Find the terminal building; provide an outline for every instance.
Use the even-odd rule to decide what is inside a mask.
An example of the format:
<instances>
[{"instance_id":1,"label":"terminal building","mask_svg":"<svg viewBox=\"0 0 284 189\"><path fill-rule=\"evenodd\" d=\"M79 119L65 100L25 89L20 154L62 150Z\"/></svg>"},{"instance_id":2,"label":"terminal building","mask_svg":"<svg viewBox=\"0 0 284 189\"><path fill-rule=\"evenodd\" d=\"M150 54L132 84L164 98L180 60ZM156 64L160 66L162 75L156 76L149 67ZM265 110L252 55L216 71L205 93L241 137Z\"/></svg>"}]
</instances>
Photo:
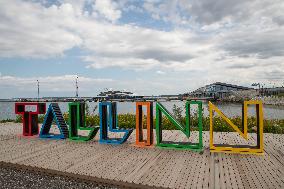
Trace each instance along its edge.
<instances>
[{"instance_id":1,"label":"terminal building","mask_svg":"<svg viewBox=\"0 0 284 189\"><path fill-rule=\"evenodd\" d=\"M216 99L223 98L229 96L232 92L236 91L253 90L255 90L252 88L235 85L219 82L215 82L217 83L210 84L200 88L188 94L190 97L203 98L212 98Z\"/></svg>"},{"instance_id":2,"label":"terminal building","mask_svg":"<svg viewBox=\"0 0 284 189\"><path fill-rule=\"evenodd\" d=\"M261 95L264 96L274 96L283 95L284 97L284 87L275 87L273 88L261 88L260 91Z\"/></svg>"}]
</instances>

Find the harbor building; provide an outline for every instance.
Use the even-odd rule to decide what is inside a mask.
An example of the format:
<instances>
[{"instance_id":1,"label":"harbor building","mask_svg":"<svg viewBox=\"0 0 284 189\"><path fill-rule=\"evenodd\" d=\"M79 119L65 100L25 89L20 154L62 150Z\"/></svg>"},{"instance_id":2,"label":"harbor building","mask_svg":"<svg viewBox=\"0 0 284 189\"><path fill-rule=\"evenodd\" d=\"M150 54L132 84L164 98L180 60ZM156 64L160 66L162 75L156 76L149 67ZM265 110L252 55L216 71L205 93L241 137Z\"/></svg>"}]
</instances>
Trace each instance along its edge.
<instances>
[{"instance_id":1,"label":"harbor building","mask_svg":"<svg viewBox=\"0 0 284 189\"><path fill-rule=\"evenodd\" d=\"M252 88L241 86L230 84L219 82L215 82L215 83L207 85L203 87L201 87L192 92L187 95L191 97L201 98L208 97L212 98L217 99L223 98L228 96L233 92L237 91L254 90L253 88Z\"/></svg>"}]
</instances>

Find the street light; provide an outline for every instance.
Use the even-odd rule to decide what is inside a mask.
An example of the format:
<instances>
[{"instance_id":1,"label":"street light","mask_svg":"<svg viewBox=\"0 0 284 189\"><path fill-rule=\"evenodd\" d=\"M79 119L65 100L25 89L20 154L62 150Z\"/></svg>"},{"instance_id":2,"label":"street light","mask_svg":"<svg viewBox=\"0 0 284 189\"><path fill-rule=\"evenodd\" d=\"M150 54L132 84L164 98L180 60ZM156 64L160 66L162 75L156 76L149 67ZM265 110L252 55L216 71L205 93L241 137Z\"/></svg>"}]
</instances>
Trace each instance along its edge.
<instances>
[{"instance_id":1,"label":"street light","mask_svg":"<svg viewBox=\"0 0 284 189\"><path fill-rule=\"evenodd\" d=\"M78 75L76 78L76 96L78 99Z\"/></svg>"},{"instance_id":2,"label":"street light","mask_svg":"<svg viewBox=\"0 0 284 189\"><path fill-rule=\"evenodd\" d=\"M37 96L39 102L39 81L37 79L37 92L38 98Z\"/></svg>"}]
</instances>

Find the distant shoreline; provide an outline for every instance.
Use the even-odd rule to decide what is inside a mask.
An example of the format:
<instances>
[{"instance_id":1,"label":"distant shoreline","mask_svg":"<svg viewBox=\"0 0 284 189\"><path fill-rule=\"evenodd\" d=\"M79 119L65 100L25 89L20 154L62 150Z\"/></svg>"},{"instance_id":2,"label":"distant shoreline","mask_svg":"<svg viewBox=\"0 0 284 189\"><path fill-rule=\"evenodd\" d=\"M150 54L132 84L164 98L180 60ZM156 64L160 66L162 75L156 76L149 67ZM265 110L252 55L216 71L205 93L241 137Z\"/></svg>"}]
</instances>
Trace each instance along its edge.
<instances>
[{"instance_id":1,"label":"distant shoreline","mask_svg":"<svg viewBox=\"0 0 284 189\"><path fill-rule=\"evenodd\" d=\"M182 100L155 100L129 99L118 99L98 100L85 100L81 99L73 100L57 100L59 101L51 100L53 101L45 100L32 100L22 101L10 99L0 99L0 103L3 102L15 102L13 103L22 102L30 102L49 103L53 103L51 102L58 103L78 102L99 102L103 101L120 102L138 102L142 101L151 102L180 102L187 101L186 99ZM250 99L253 100L261 100L264 105L273 106L284 107L284 98L279 98L264 97L263 99L257 98L259 99ZM216 100L218 101L213 101L219 104L242 104L243 101L227 100ZM199 100L202 101L205 103L209 101L210 100Z\"/></svg>"}]
</instances>

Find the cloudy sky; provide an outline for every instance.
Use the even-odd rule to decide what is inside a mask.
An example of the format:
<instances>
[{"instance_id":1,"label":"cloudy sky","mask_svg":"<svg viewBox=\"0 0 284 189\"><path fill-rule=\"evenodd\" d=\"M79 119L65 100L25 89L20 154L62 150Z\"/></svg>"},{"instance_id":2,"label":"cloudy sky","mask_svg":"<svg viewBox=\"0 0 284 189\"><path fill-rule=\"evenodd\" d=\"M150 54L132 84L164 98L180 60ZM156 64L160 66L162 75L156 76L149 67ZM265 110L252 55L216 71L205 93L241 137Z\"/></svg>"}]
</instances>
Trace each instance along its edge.
<instances>
[{"instance_id":1,"label":"cloudy sky","mask_svg":"<svg viewBox=\"0 0 284 189\"><path fill-rule=\"evenodd\" d=\"M41 96L75 96L75 76L79 75L79 96L96 96L103 88L126 89L141 95L172 94L184 93L213 82L219 81L248 86L255 82L259 82L269 86L284 86L284 0L278 0L149 0L25 0L0 0L0 98L21 97L37 97L36 79L40 81Z\"/></svg>"}]
</instances>

